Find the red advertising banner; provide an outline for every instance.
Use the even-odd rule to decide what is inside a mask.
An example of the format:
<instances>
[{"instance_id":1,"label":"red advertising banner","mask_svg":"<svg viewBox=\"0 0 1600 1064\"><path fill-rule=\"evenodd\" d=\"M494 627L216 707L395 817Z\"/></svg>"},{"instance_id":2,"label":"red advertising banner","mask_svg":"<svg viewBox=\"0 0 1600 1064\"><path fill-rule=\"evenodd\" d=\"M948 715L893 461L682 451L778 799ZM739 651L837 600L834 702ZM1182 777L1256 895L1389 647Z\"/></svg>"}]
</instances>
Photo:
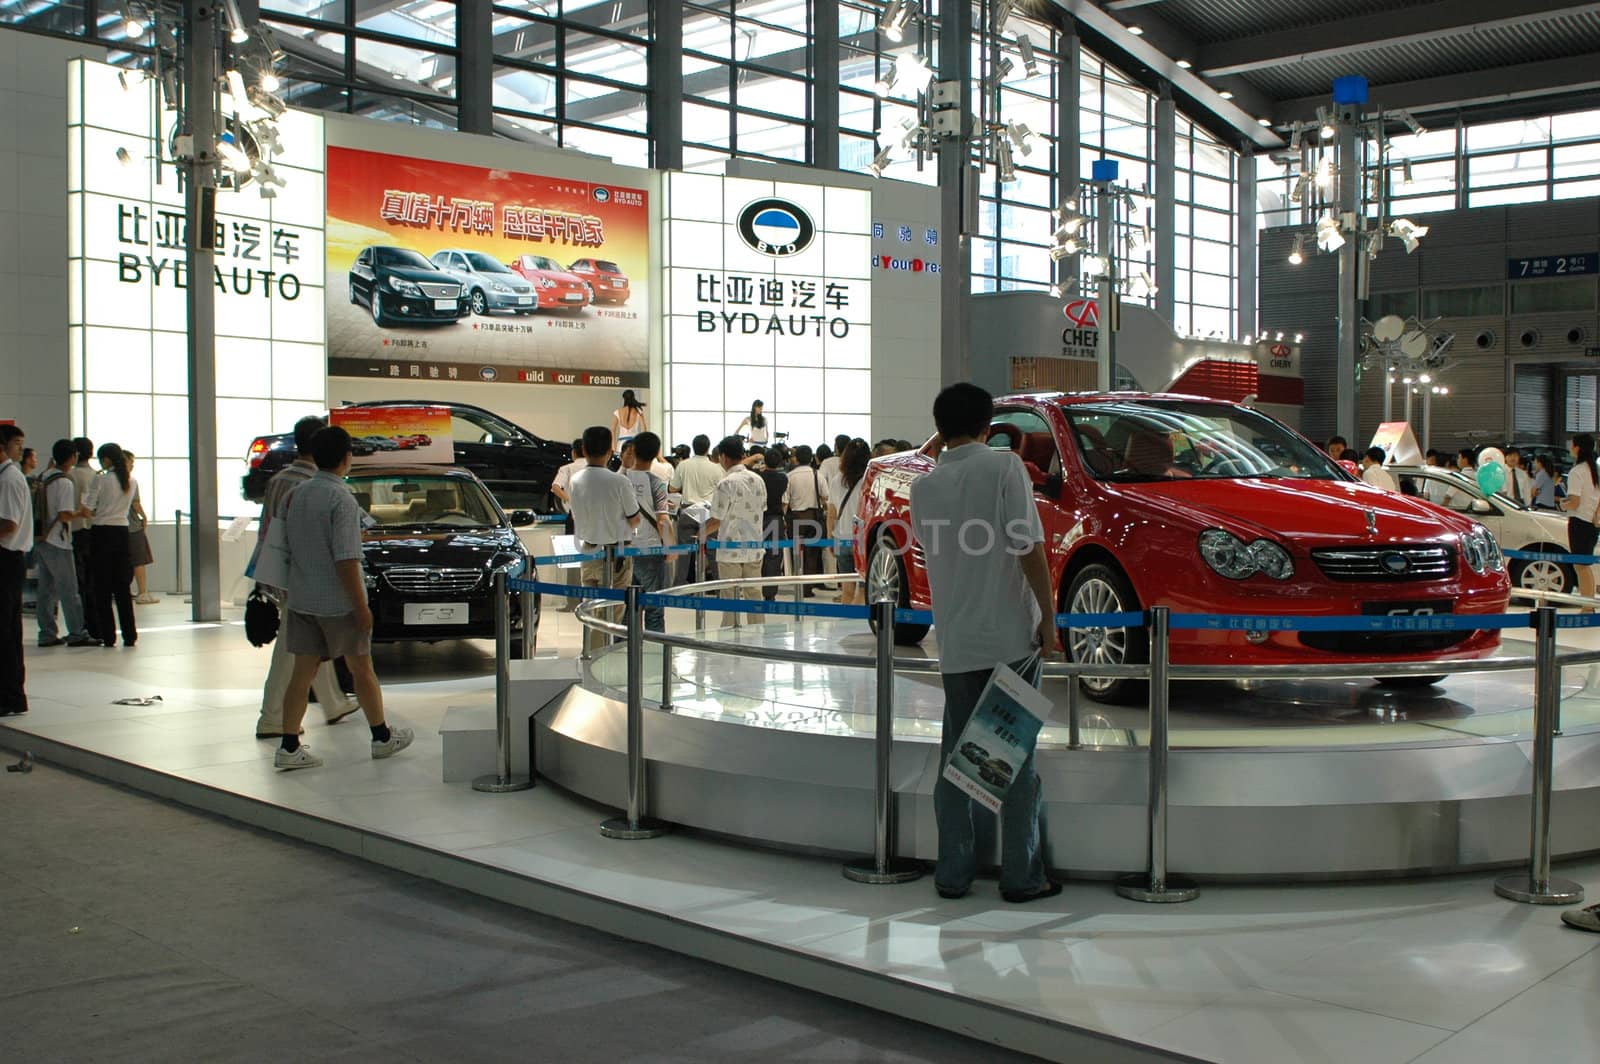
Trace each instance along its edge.
<instances>
[{"instance_id":1,"label":"red advertising banner","mask_svg":"<svg viewBox=\"0 0 1600 1064\"><path fill-rule=\"evenodd\" d=\"M645 190L329 146L327 150L327 329L330 375L565 384L597 377L629 386L648 387L649 269L649 204Z\"/></svg>"},{"instance_id":2,"label":"red advertising banner","mask_svg":"<svg viewBox=\"0 0 1600 1064\"><path fill-rule=\"evenodd\" d=\"M455 460L450 411L437 407L334 408L330 413L330 423L345 429L352 438L355 465L450 464Z\"/></svg>"}]
</instances>

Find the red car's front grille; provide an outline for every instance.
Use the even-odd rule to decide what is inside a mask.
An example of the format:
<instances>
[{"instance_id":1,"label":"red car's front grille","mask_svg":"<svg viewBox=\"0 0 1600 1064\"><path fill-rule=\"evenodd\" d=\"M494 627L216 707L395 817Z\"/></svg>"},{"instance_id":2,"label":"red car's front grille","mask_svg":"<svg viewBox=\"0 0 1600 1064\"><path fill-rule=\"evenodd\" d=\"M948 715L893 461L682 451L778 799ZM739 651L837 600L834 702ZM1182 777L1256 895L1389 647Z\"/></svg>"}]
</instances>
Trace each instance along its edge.
<instances>
[{"instance_id":1,"label":"red car's front grille","mask_svg":"<svg viewBox=\"0 0 1600 1064\"><path fill-rule=\"evenodd\" d=\"M1442 652L1463 643L1476 633L1470 631L1418 633L1305 632L1300 635L1300 642L1308 648L1326 652L1356 655L1406 655Z\"/></svg>"}]
</instances>

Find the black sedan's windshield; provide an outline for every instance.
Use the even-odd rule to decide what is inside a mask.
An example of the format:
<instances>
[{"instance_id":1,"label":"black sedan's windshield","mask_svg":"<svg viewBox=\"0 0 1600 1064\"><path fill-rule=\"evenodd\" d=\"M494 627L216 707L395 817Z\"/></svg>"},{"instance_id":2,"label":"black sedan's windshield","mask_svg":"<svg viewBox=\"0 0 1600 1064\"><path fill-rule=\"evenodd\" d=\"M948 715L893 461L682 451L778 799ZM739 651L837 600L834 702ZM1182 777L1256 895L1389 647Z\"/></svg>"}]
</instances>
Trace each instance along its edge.
<instances>
[{"instance_id":1,"label":"black sedan's windshield","mask_svg":"<svg viewBox=\"0 0 1600 1064\"><path fill-rule=\"evenodd\" d=\"M483 488L473 480L457 477L386 474L352 476L348 482L359 504L375 520L374 529L433 527L456 528L489 528L501 525L501 516Z\"/></svg>"},{"instance_id":2,"label":"black sedan's windshield","mask_svg":"<svg viewBox=\"0 0 1600 1064\"><path fill-rule=\"evenodd\" d=\"M1214 479L1277 478L1336 480L1349 478L1325 454L1266 416L1250 409L1229 404L1178 400L1129 400L1067 406L1065 411L1088 471L1100 481L1144 482L1196 478Z\"/></svg>"},{"instance_id":3,"label":"black sedan's windshield","mask_svg":"<svg viewBox=\"0 0 1600 1064\"><path fill-rule=\"evenodd\" d=\"M376 259L379 266L394 266L432 270L434 265L418 253L408 249L396 248L378 248L376 254Z\"/></svg>"}]
</instances>

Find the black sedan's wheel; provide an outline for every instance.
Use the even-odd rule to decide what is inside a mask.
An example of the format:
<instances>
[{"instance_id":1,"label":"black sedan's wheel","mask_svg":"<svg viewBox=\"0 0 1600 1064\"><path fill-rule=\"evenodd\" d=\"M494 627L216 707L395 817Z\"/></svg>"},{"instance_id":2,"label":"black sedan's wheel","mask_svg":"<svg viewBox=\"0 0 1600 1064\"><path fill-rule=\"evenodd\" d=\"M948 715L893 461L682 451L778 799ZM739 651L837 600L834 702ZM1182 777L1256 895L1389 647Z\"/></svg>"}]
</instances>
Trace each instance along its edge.
<instances>
[{"instance_id":1,"label":"black sedan's wheel","mask_svg":"<svg viewBox=\"0 0 1600 1064\"><path fill-rule=\"evenodd\" d=\"M490 313L485 293L480 289L475 289L470 293L469 300L470 310L475 315L484 316Z\"/></svg>"},{"instance_id":2,"label":"black sedan's wheel","mask_svg":"<svg viewBox=\"0 0 1600 1064\"><path fill-rule=\"evenodd\" d=\"M375 287L370 294L370 303L369 307L374 324L380 327L387 325L387 318L382 309L381 297Z\"/></svg>"},{"instance_id":3,"label":"black sedan's wheel","mask_svg":"<svg viewBox=\"0 0 1600 1064\"><path fill-rule=\"evenodd\" d=\"M1117 665L1148 662L1148 635L1144 628L1067 628L1062 633L1062 642L1069 660L1075 663ZM1123 574L1111 566L1097 563L1086 566L1073 577L1066 596L1066 612L1073 614L1106 614L1138 611L1141 607L1131 586ZM1143 697L1148 685L1142 681L1120 678L1084 676L1079 680L1081 689L1094 700L1111 703L1131 703Z\"/></svg>"},{"instance_id":4,"label":"black sedan's wheel","mask_svg":"<svg viewBox=\"0 0 1600 1064\"><path fill-rule=\"evenodd\" d=\"M911 609L908 583L906 576L904 561L892 540L881 536L875 541L868 560L865 584L868 604L873 604L887 599L893 601L898 609ZM897 622L894 626L894 643L904 646L917 645L924 639L931 626L927 624ZM877 630L876 621L870 621L873 632Z\"/></svg>"}]
</instances>

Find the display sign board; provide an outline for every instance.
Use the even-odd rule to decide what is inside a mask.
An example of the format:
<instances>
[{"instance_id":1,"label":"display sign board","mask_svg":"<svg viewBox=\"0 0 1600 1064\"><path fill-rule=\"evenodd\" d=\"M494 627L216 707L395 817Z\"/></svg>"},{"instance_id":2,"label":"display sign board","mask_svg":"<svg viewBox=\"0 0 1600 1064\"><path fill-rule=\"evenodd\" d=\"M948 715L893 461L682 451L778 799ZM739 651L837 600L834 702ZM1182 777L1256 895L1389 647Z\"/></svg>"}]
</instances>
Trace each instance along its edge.
<instances>
[{"instance_id":1,"label":"display sign board","mask_svg":"<svg viewBox=\"0 0 1600 1064\"><path fill-rule=\"evenodd\" d=\"M670 438L733 432L756 400L762 400L773 431L800 441L822 440L838 433L866 436L870 431L872 343L870 191L672 172L666 179L667 344L665 354L672 421L667 427Z\"/></svg>"},{"instance_id":2,"label":"display sign board","mask_svg":"<svg viewBox=\"0 0 1600 1064\"><path fill-rule=\"evenodd\" d=\"M1387 464L1413 466L1423 464L1424 457L1413 431L1408 422L1392 422L1380 424L1368 446L1383 448L1387 457Z\"/></svg>"},{"instance_id":3,"label":"display sign board","mask_svg":"<svg viewBox=\"0 0 1600 1064\"><path fill-rule=\"evenodd\" d=\"M178 114L164 108L156 82L106 64L80 59L68 63L67 177L70 430L75 435L114 439L138 455L144 506L154 515L190 509L187 364L185 195L171 158ZM270 162L285 184L266 199L255 184L217 190L213 275L203 281L215 287L215 365L219 497L230 497L251 439L325 409L323 123L319 115L290 110L276 119L282 148Z\"/></svg>"},{"instance_id":4,"label":"display sign board","mask_svg":"<svg viewBox=\"0 0 1600 1064\"><path fill-rule=\"evenodd\" d=\"M1577 252L1577 253L1508 259L1508 278L1512 280L1544 278L1567 276L1592 276L1600 272L1600 252Z\"/></svg>"},{"instance_id":5,"label":"display sign board","mask_svg":"<svg viewBox=\"0 0 1600 1064\"><path fill-rule=\"evenodd\" d=\"M345 407L330 411L330 424L344 428L351 436L355 465L430 464L451 464L455 459L450 411L437 407Z\"/></svg>"},{"instance_id":6,"label":"display sign board","mask_svg":"<svg viewBox=\"0 0 1600 1064\"><path fill-rule=\"evenodd\" d=\"M640 189L336 147L327 149L327 270L338 296L328 304L328 373L333 376L648 387L650 291L648 193Z\"/></svg>"},{"instance_id":7,"label":"display sign board","mask_svg":"<svg viewBox=\"0 0 1600 1064\"><path fill-rule=\"evenodd\" d=\"M1098 355L1100 314L1098 301L1090 298L1072 298L1061 307L1065 322L1061 337L1061 358L1096 359Z\"/></svg>"},{"instance_id":8,"label":"display sign board","mask_svg":"<svg viewBox=\"0 0 1600 1064\"><path fill-rule=\"evenodd\" d=\"M889 217L872 221L872 265L876 273L888 272L908 274L931 285L938 285L941 271L941 240L938 228L895 217Z\"/></svg>"}]
</instances>

